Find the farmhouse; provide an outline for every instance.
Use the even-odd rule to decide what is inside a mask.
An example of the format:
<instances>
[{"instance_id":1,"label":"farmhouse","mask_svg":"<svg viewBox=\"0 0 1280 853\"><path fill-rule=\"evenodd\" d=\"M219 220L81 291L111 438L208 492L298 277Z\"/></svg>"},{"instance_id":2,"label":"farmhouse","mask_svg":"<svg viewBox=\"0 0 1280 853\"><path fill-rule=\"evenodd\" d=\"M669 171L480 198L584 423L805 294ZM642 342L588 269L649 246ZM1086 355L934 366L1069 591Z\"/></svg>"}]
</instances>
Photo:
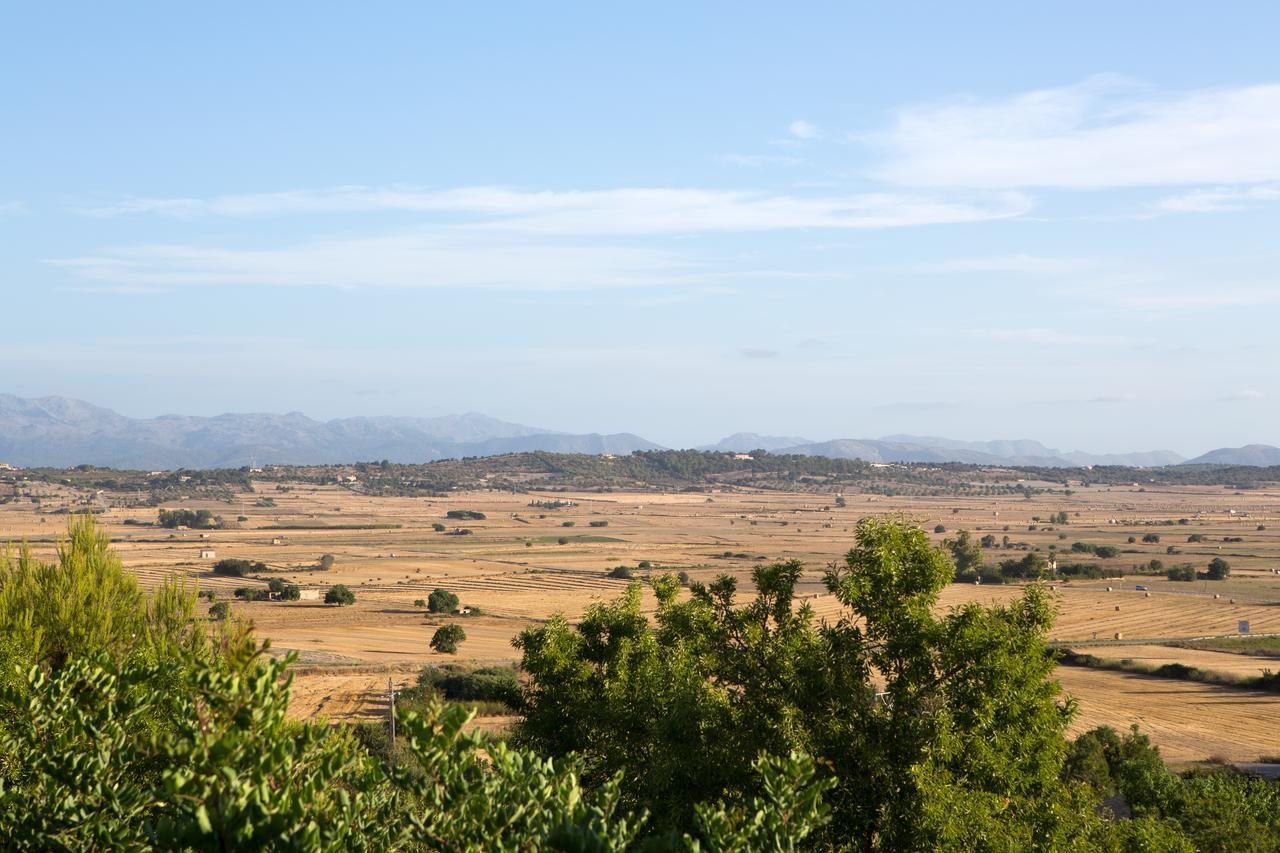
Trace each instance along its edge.
<instances>
[{"instance_id":1,"label":"farmhouse","mask_svg":"<svg viewBox=\"0 0 1280 853\"><path fill-rule=\"evenodd\" d=\"M210 560L216 559L216 550L209 548L204 548L199 551L199 559Z\"/></svg>"}]
</instances>

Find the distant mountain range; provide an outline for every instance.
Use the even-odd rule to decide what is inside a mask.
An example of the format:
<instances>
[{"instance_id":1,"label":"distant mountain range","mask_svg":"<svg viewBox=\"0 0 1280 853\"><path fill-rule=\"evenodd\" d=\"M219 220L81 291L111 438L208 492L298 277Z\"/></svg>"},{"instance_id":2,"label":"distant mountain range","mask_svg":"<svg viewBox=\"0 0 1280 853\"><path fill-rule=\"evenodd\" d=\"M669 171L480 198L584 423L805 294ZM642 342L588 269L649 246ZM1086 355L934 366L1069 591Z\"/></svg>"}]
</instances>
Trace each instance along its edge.
<instances>
[{"instance_id":1,"label":"distant mountain range","mask_svg":"<svg viewBox=\"0 0 1280 853\"><path fill-rule=\"evenodd\" d=\"M172 415L146 419L131 418L81 401L58 397L27 399L0 394L0 461L25 467L88 464L111 467L153 469L233 467L254 464L314 464L382 460L405 462L539 450L566 453L627 453L660 447L636 435L566 434L505 422L479 414L424 418L390 417L358 417L321 422L300 414L225 414L210 418Z\"/></svg>"},{"instance_id":2,"label":"distant mountain range","mask_svg":"<svg viewBox=\"0 0 1280 853\"><path fill-rule=\"evenodd\" d=\"M254 464L314 464L382 460L409 462L532 451L595 454L661 449L660 445L633 434L570 434L510 423L475 413L428 418L396 417L360 417L321 421L299 414L227 414L211 417L169 415L147 419L133 418L77 400L60 397L26 399L0 393L0 462L26 467L92 464L106 467L156 469L232 467ZM1171 451L1101 454L1055 450L1033 440L962 441L930 436L892 435L877 439L841 439L819 442L795 436L771 436L743 432L697 449L736 452L756 450L881 462L963 463L1029 466L1115 465L1149 467L1178 464L1280 465L1280 448L1264 445L1217 449L1189 461Z\"/></svg>"}]
</instances>

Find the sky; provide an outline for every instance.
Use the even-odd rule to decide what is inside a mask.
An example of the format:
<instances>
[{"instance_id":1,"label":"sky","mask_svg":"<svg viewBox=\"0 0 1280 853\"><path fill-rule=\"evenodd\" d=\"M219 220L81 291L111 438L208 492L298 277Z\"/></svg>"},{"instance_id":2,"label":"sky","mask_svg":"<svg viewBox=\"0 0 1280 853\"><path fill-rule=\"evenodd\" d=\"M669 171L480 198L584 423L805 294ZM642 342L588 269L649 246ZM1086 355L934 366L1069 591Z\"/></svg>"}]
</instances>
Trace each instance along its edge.
<instances>
[{"instance_id":1,"label":"sky","mask_svg":"<svg viewBox=\"0 0 1280 853\"><path fill-rule=\"evenodd\" d=\"M134 416L300 411L318 418L382 414L428 416L472 411L566 432L634 432L669 446L695 446L741 430L825 440L907 433L967 439L1034 438L1061 449L1202 451L1254 442L1280 444L1280 51L1280 3L604 3L114 4L9 4L0 81L0 393L72 396Z\"/></svg>"}]
</instances>

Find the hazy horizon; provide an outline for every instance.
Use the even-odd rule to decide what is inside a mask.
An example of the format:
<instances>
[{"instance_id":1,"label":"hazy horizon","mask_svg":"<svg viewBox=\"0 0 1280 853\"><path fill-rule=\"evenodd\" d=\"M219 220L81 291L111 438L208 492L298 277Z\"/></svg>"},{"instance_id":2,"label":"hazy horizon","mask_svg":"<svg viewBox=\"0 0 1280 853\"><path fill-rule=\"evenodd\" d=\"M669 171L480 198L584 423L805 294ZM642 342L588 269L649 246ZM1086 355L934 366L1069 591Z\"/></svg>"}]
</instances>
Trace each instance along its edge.
<instances>
[{"instance_id":1,"label":"hazy horizon","mask_svg":"<svg viewBox=\"0 0 1280 853\"><path fill-rule=\"evenodd\" d=\"M1095 453L1169 449L1190 457L1215 447L1280 443L1278 242L1280 227L1280 6L1256 3L1140 9L1090 2L1056 10L1009 3L908 12L819 3L796 7L647 4L643 9L383 7L379 14L284 4L250 10L80 7L73 16L35 5L14 10L0 88L8 108L0 183L0 288L10 320L0 352L0 389L21 396L68 395L133 416L300 411L318 419L379 414L429 416L470 411L563 432L633 432L670 447L710 443L738 430L830 440L906 433L972 440L1018 437Z\"/></svg>"}]
</instances>

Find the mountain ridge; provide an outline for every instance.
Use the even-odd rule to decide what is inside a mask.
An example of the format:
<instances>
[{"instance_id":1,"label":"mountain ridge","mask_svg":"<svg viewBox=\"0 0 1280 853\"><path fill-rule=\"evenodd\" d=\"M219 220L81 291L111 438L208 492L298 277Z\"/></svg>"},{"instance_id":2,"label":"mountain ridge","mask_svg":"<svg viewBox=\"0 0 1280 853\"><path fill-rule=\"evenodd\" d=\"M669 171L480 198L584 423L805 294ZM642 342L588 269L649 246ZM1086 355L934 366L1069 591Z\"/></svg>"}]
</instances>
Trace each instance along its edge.
<instances>
[{"instance_id":1,"label":"mountain ridge","mask_svg":"<svg viewBox=\"0 0 1280 853\"><path fill-rule=\"evenodd\" d=\"M167 414L152 418L133 418L81 400L55 396L28 399L0 393L0 462L26 467L92 464L105 467L153 469L235 467L254 464L324 464L387 459L398 462L427 462L441 459L535 451L592 454L622 454L665 448L634 433L568 433L504 421L477 412L433 417L359 416L320 421L301 413L226 413L214 416ZM755 450L886 463L961 463L1037 467L1075 467L1095 465L1150 467L1178 464L1280 465L1280 448L1258 444L1235 448L1217 448L1190 460L1168 450L1113 454L1058 450L1031 439L969 441L901 433L874 439L843 438L817 442L799 437L740 432L695 449L743 453Z\"/></svg>"}]
</instances>

